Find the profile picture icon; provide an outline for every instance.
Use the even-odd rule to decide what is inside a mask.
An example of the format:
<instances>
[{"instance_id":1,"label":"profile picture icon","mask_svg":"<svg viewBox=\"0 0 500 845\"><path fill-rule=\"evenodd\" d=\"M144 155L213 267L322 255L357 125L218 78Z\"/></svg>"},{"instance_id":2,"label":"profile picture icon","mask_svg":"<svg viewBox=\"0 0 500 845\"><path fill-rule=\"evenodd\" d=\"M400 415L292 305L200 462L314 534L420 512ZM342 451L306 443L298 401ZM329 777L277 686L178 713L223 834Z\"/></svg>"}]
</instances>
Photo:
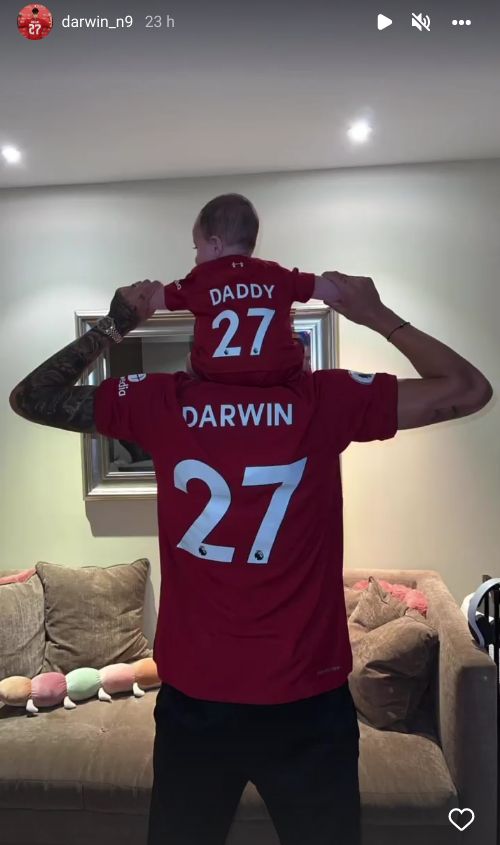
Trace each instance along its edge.
<instances>
[{"instance_id":1,"label":"profile picture icon","mask_svg":"<svg viewBox=\"0 0 500 845\"><path fill-rule=\"evenodd\" d=\"M28 40L40 40L44 38L51 32L53 25L53 18L51 13L47 7L43 5L34 3L24 6L19 13L17 19L17 24L19 32Z\"/></svg>"}]
</instances>

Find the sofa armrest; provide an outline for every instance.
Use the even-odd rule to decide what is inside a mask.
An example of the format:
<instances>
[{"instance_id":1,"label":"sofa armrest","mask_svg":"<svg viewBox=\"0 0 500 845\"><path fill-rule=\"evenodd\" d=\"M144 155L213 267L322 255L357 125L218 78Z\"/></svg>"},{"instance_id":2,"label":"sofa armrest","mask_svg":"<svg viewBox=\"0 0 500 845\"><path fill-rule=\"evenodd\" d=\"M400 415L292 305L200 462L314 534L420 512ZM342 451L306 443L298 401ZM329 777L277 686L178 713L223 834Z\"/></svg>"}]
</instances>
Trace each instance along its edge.
<instances>
[{"instance_id":1,"label":"sofa armrest","mask_svg":"<svg viewBox=\"0 0 500 845\"><path fill-rule=\"evenodd\" d=\"M476 645L469 631L467 623L457 604L437 572L423 571L416 578L418 588L426 594L429 601L428 620L439 632L439 664L437 722L442 749L451 775L459 794L461 808L468 807L474 811L476 819L467 832L473 842L495 843L496 838L497 770L497 720L498 690L496 666L485 652Z\"/></svg>"},{"instance_id":2,"label":"sofa armrest","mask_svg":"<svg viewBox=\"0 0 500 845\"><path fill-rule=\"evenodd\" d=\"M497 718L498 696L497 670L487 653L478 647L469 631L467 622L439 573L433 570L359 569L345 569L344 574L344 585L349 586L370 576L420 589L429 600L427 619L439 633L439 669L437 683L436 719L440 742L447 765L458 792L461 808L469 807L475 814L475 820L469 828L460 834L460 845L496 845L497 769Z\"/></svg>"}]
</instances>

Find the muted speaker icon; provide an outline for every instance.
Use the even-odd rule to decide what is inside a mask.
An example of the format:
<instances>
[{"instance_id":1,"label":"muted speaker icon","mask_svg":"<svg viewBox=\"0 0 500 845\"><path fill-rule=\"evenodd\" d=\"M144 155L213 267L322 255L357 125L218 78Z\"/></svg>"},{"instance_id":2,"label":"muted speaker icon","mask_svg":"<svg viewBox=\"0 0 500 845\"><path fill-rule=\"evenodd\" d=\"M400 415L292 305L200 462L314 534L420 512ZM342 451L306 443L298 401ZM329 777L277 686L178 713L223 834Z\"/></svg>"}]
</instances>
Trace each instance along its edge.
<instances>
[{"instance_id":1,"label":"muted speaker icon","mask_svg":"<svg viewBox=\"0 0 500 845\"><path fill-rule=\"evenodd\" d=\"M416 27L421 32L424 28L426 31L430 31L430 27L431 21L429 16L422 13L412 13L412 27Z\"/></svg>"}]
</instances>

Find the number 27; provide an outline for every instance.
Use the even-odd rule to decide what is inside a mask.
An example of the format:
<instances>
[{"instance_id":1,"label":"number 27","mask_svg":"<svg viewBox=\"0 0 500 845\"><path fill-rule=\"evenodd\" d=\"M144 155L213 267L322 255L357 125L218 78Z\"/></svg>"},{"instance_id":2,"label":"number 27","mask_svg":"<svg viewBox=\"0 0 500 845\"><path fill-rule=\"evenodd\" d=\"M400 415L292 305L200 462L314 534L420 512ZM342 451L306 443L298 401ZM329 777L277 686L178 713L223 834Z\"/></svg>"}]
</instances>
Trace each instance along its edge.
<instances>
[{"instance_id":1,"label":"number 27","mask_svg":"<svg viewBox=\"0 0 500 845\"><path fill-rule=\"evenodd\" d=\"M188 459L177 464L174 471L174 483L176 488L186 493L189 480L196 479L203 481L209 488L211 496L205 508L188 529L177 546L195 556L209 560L226 563L231 563L235 552L235 547L208 544L204 540L226 514L231 504L231 491L225 479L214 469L204 462ZM307 459L305 458L291 464L259 467L246 467L242 482L243 486L258 486L274 484L281 484L274 492L267 510L255 537L247 563L267 564L273 545L291 499L302 478Z\"/></svg>"}]
</instances>

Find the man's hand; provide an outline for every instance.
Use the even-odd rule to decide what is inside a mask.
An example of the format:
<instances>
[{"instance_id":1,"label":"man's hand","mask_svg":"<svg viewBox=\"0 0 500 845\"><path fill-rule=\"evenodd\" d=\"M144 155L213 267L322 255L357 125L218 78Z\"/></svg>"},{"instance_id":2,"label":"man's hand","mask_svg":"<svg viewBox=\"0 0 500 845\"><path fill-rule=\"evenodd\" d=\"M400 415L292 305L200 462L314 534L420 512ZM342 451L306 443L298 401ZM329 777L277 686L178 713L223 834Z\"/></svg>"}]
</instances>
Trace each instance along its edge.
<instances>
[{"instance_id":1,"label":"man's hand","mask_svg":"<svg viewBox=\"0 0 500 845\"><path fill-rule=\"evenodd\" d=\"M145 280L125 287L118 288L111 302L109 316L113 318L120 335L125 335L152 316L158 306L158 298L163 290L163 284L158 281Z\"/></svg>"},{"instance_id":2,"label":"man's hand","mask_svg":"<svg viewBox=\"0 0 500 845\"><path fill-rule=\"evenodd\" d=\"M337 287L341 297L328 303L333 309L353 322L371 327L384 307L381 302L380 297L372 279L368 277L349 276L335 271L322 273L323 277L334 283Z\"/></svg>"}]
</instances>

